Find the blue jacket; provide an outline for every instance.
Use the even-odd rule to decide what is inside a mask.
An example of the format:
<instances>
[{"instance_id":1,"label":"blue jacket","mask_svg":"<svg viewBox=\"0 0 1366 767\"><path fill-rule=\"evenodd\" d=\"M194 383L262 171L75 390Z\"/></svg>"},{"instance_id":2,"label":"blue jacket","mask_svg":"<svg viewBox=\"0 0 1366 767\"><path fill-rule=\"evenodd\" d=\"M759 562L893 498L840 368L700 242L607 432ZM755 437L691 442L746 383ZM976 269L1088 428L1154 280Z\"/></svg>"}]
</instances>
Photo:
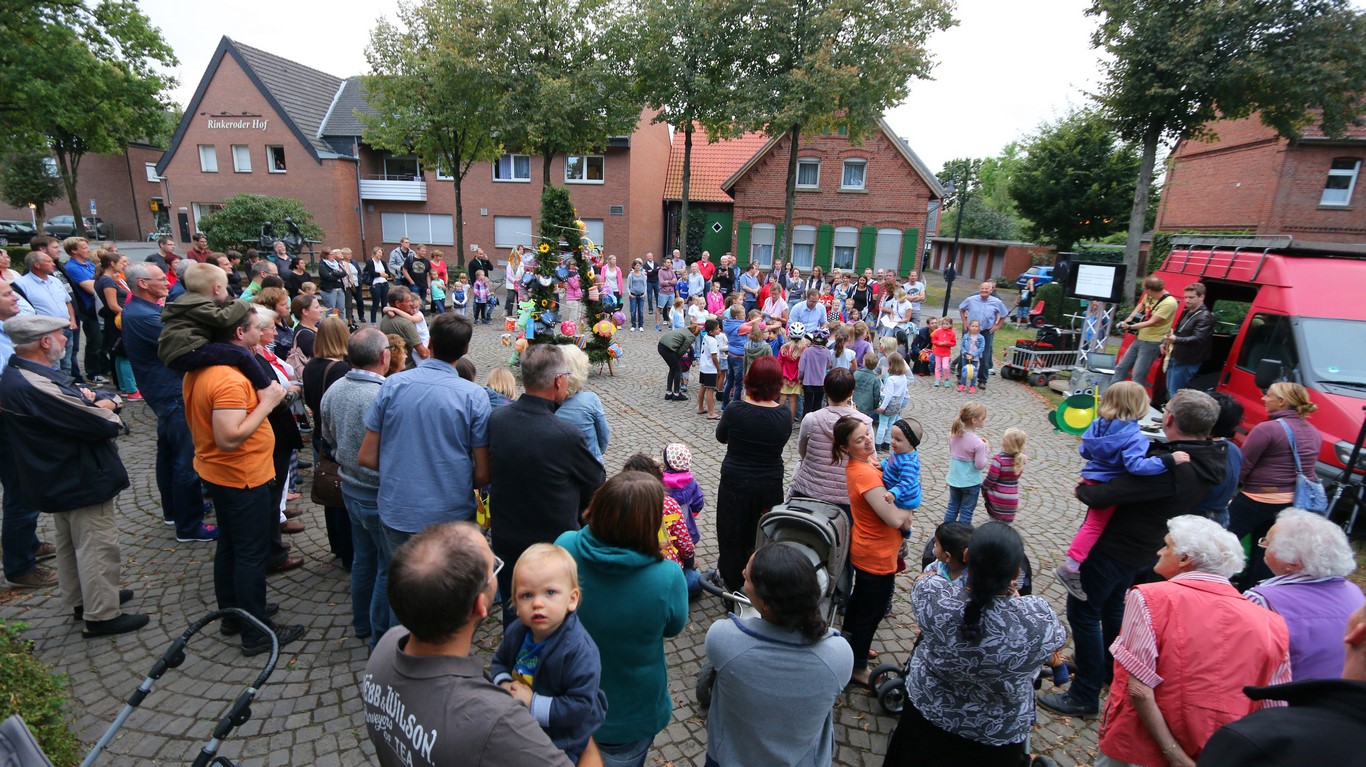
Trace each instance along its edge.
<instances>
[{"instance_id":1,"label":"blue jacket","mask_svg":"<svg viewBox=\"0 0 1366 767\"><path fill-rule=\"evenodd\" d=\"M554 542L569 551L578 564L583 599L576 613L599 649L603 662L601 686L611 704L606 720L594 736L599 743L620 744L653 737L670 723L673 703L669 692L664 639L680 634L688 621L687 585L680 567L659 555L651 556L605 544L593 535L591 527L564 533Z\"/></svg>"},{"instance_id":2,"label":"blue jacket","mask_svg":"<svg viewBox=\"0 0 1366 767\"><path fill-rule=\"evenodd\" d=\"M580 623L576 613L571 612L559 629L546 639L541 649L533 683L532 715L559 748L573 761L577 761L592 734L603 723L608 703L600 687L601 665L598 648ZM495 684L514 679L513 670L523 643L531 631L518 619L513 619L491 661L491 673Z\"/></svg>"},{"instance_id":3,"label":"blue jacket","mask_svg":"<svg viewBox=\"0 0 1366 767\"><path fill-rule=\"evenodd\" d=\"M971 355L980 360L985 355L985 336L979 334L976 338L970 334L964 333L960 346L962 354Z\"/></svg>"},{"instance_id":4,"label":"blue jacket","mask_svg":"<svg viewBox=\"0 0 1366 767\"><path fill-rule=\"evenodd\" d=\"M1083 478L1099 482L1106 482L1126 473L1141 476L1158 475L1174 466L1174 461L1168 452L1153 456L1147 455L1151 443L1141 432L1137 422L1096 418L1083 435L1079 453L1087 462L1080 473Z\"/></svg>"},{"instance_id":5,"label":"blue jacket","mask_svg":"<svg viewBox=\"0 0 1366 767\"><path fill-rule=\"evenodd\" d=\"M739 333L739 327L747 321L743 319L735 319L727 316L721 320L721 329L727 340L727 350L731 355L743 356L748 337Z\"/></svg>"},{"instance_id":6,"label":"blue jacket","mask_svg":"<svg viewBox=\"0 0 1366 767\"><path fill-rule=\"evenodd\" d=\"M122 335L125 352L134 372L140 391L146 402L159 417L165 417L176 408L183 408L182 374L167 367L159 360L157 349L163 325L161 318L161 307L134 295L123 308Z\"/></svg>"},{"instance_id":7,"label":"blue jacket","mask_svg":"<svg viewBox=\"0 0 1366 767\"><path fill-rule=\"evenodd\" d=\"M703 491L691 472L673 472L666 469L663 474L663 481L667 494L675 500L681 508L691 513L684 516L685 523L695 545L700 539L700 533L696 524L695 518L702 510L705 504Z\"/></svg>"},{"instance_id":8,"label":"blue jacket","mask_svg":"<svg viewBox=\"0 0 1366 767\"><path fill-rule=\"evenodd\" d=\"M922 497L920 477L921 470L919 452L914 450L908 453L892 453L883 461L883 486L893 495L895 507L902 509L915 509L919 507Z\"/></svg>"}]
</instances>

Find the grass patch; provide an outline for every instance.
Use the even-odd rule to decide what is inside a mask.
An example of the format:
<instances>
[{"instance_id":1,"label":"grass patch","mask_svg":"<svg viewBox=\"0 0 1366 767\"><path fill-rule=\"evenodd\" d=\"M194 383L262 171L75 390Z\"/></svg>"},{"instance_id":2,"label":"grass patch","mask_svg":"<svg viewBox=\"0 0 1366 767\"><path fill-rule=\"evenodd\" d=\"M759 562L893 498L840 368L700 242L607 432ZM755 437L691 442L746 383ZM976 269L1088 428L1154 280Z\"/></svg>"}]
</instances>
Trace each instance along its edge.
<instances>
[{"instance_id":1,"label":"grass patch","mask_svg":"<svg viewBox=\"0 0 1366 767\"><path fill-rule=\"evenodd\" d=\"M67 690L65 677L51 672L50 668L32 653L32 643L21 638L25 624L0 622L0 721L18 713L33 733L50 760L56 765L74 765L80 760L80 746L72 730L72 723L65 709Z\"/></svg>"}]
</instances>

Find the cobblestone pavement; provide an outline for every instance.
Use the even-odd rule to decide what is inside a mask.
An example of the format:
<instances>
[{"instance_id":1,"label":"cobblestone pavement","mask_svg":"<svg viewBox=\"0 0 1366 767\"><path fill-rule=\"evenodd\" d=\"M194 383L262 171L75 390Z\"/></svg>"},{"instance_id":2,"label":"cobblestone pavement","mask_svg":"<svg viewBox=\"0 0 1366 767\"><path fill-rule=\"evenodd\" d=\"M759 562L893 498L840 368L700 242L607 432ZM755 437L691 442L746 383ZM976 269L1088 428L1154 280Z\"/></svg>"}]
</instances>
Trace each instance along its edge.
<instances>
[{"instance_id":1,"label":"cobblestone pavement","mask_svg":"<svg viewBox=\"0 0 1366 767\"><path fill-rule=\"evenodd\" d=\"M154 479L154 417L144 404L130 404L126 410L133 433L120 446L133 486L119 497L125 585L137 591L129 609L151 613L153 623L135 634L95 640L81 639L78 624L60 610L56 588L20 596L0 608L0 620L23 620L40 656L68 678L78 737L93 745L159 655L191 622L213 609L212 544L180 544L162 523ZM356 679L367 658L365 643L349 634L348 576L327 551L321 508L307 506L305 533L291 537L306 566L269 579L269 599L280 602L283 622L307 624L308 638L290 647L253 707L254 716L223 745L222 754L257 765L356 765L374 755L365 733ZM664 443L677 440L692 445L694 471L707 497L697 561L702 568L715 564L712 515L723 452L706 417L694 415L696 386L688 403L662 400L665 368L655 352L656 332L618 334L626 352L613 378L604 371L589 383L606 404L614 436L605 459L610 472L637 450L656 455ZM264 664L262 658L246 659L211 628L189 644L187 663L163 677L108 750L104 764L184 763L207 742L215 721ZM1031 437L1018 525L1038 577L1035 588L1061 612L1065 593L1049 574L1082 517L1082 510L1069 491L1080 467L1075 437L1053 433L1045 420L1048 403L1026 385L994 379L977 397L991 409L984 433L995 447L1007 426L1022 426ZM702 765L706 722L691 693L708 626L726 614L720 601L705 595L695 603L685 632L667 643L674 708L673 722L657 737L649 764ZM948 427L965 396L916 380L906 412L925 423L923 512L916 521L912 550L919 552L944 509ZM837 765L879 765L895 719L882 713L870 695L850 689L836 707ZM1096 725L1052 716L1041 710L1032 745L1066 767L1090 763L1096 751ZM907 575L899 579L893 617L884 621L874 642L883 662L904 663L914 640ZM501 325L478 326L471 352L482 380L491 367L506 363L509 351L500 344ZM488 621L476 637L485 657L496 647L496 621ZM788 447L789 473L796 462L796 432ZM45 519L39 533L51 539L51 522Z\"/></svg>"}]
</instances>

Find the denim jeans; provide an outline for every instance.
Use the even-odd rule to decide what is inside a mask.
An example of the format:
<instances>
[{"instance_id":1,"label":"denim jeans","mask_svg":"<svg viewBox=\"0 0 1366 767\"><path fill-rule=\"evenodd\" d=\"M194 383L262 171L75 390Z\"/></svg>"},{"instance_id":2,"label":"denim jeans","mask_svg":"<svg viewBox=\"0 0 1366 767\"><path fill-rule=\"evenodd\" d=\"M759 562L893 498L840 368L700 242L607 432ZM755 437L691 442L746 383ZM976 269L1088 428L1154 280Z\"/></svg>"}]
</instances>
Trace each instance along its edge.
<instances>
[{"instance_id":1,"label":"denim jeans","mask_svg":"<svg viewBox=\"0 0 1366 767\"><path fill-rule=\"evenodd\" d=\"M659 290L657 282L647 282L646 288L647 310L652 316L656 309L659 304Z\"/></svg>"},{"instance_id":2,"label":"denim jeans","mask_svg":"<svg viewBox=\"0 0 1366 767\"><path fill-rule=\"evenodd\" d=\"M174 523L178 538L186 538L196 534L203 520L203 494L199 476L193 466L194 446L182 406L176 405L157 419L156 481L161 501L163 518Z\"/></svg>"},{"instance_id":3,"label":"denim jeans","mask_svg":"<svg viewBox=\"0 0 1366 767\"><path fill-rule=\"evenodd\" d=\"M1111 384L1129 379L1132 373L1133 380L1146 387L1149 383L1148 378L1150 369L1160 350L1160 342L1154 341L1140 341L1136 339L1131 344L1117 365L1109 383Z\"/></svg>"},{"instance_id":4,"label":"denim jeans","mask_svg":"<svg viewBox=\"0 0 1366 767\"><path fill-rule=\"evenodd\" d=\"M604 767L643 767L654 738L650 737L632 742L611 745L600 743L598 745Z\"/></svg>"},{"instance_id":5,"label":"denim jeans","mask_svg":"<svg viewBox=\"0 0 1366 767\"><path fill-rule=\"evenodd\" d=\"M6 578L22 577L36 567L35 550L39 544L36 529L39 519L39 510L25 502L18 484L18 472L9 449L5 448L0 451L0 482L3 486L3 518L0 522L0 548L3 554L3 571Z\"/></svg>"},{"instance_id":6,"label":"denim jeans","mask_svg":"<svg viewBox=\"0 0 1366 767\"><path fill-rule=\"evenodd\" d=\"M271 544L272 527L278 528L278 512L271 504L271 488L269 484L247 489L221 486L206 482L216 510L219 532L214 560L214 588L219 609L234 607L241 608L268 625L272 625L266 613L266 567ZM248 622L242 624L243 644L253 644L263 640L264 636Z\"/></svg>"},{"instance_id":7,"label":"denim jeans","mask_svg":"<svg viewBox=\"0 0 1366 767\"><path fill-rule=\"evenodd\" d=\"M391 615L387 597L388 550L376 502L363 500L343 492L344 501L350 520L354 551L351 574L351 594L354 630L358 637L368 637L371 650L391 626Z\"/></svg>"},{"instance_id":8,"label":"denim jeans","mask_svg":"<svg viewBox=\"0 0 1366 767\"><path fill-rule=\"evenodd\" d=\"M1093 710L1098 709L1100 690L1112 677L1113 661L1108 649L1119 633L1123 619L1125 595L1137 576L1149 567L1134 567L1120 563L1105 555L1093 551L1080 568L1081 585L1089 598L1085 602L1069 596L1066 605L1066 613L1073 636L1077 669L1069 691L1072 701Z\"/></svg>"},{"instance_id":9,"label":"denim jeans","mask_svg":"<svg viewBox=\"0 0 1366 767\"><path fill-rule=\"evenodd\" d=\"M63 332L67 342L66 352L64 356L59 362L59 369L64 373L70 375L79 381L81 378L76 358L79 349L80 333L66 328Z\"/></svg>"},{"instance_id":10,"label":"denim jeans","mask_svg":"<svg viewBox=\"0 0 1366 767\"><path fill-rule=\"evenodd\" d=\"M1168 399L1178 391L1187 387L1192 378L1196 375L1200 367L1200 363L1182 364L1171 363L1168 367L1166 378L1167 393Z\"/></svg>"},{"instance_id":11,"label":"denim jeans","mask_svg":"<svg viewBox=\"0 0 1366 767\"><path fill-rule=\"evenodd\" d=\"M981 490L981 484L968 487L949 487L949 501L943 522L961 521L970 524Z\"/></svg>"},{"instance_id":12,"label":"denim jeans","mask_svg":"<svg viewBox=\"0 0 1366 767\"><path fill-rule=\"evenodd\" d=\"M345 309L345 291L342 287L331 290L320 292L320 300L325 308L341 316Z\"/></svg>"},{"instance_id":13,"label":"denim jeans","mask_svg":"<svg viewBox=\"0 0 1366 767\"><path fill-rule=\"evenodd\" d=\"M984 354L977 367L977 380L980 385L985 385L993 365L993 352L994 332L983 330L981 334L984 340Z\"/></svg>"},{"instance_id":14,"label":"denim jeans","mask_svg":"<svg viewBox=\"0 0 1366 767\"><path fill-rule=\"evenodd\" d=\"M633 296L629 296L630 318L632 328L640 327L644 327L644 308L645 298L642 296Z\"/></svg>"},{"instance_id":15,"label":"denim jeans","mask_svg":"<svg viewBox=\"0 0 1366 767\"><path fill-rule=\"evenodd\" d=\"M743 383L744 361L743 355L732 355L727 358L727 373L724 386L720 396L723 407L733 401L740 400L743 396Z\"/></svg>"}]
</instances>

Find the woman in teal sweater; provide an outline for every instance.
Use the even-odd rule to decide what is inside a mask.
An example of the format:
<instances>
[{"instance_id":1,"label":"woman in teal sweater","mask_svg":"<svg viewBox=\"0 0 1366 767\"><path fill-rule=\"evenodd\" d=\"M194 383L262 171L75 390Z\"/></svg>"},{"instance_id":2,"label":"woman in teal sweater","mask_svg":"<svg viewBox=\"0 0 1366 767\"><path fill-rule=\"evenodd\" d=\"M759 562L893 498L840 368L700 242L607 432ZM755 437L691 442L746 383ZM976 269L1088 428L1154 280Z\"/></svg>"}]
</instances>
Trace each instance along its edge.
<instances>
[{"instance_id":1,"label":"woman in teal sweater","mask_svg":"<svg viewBox=\"0 0 1366 767\"><path fill-rule=\"evenodd\" d=\"M606 720L594 736L607 767L642 767L655 736L669 723L673 705L669 694L663 639L680 634L688 620L687 586L681 568L662 556L660 538L665 489L658 479L642 472L626 471L611 478L595 493L586 514L587 528L562 534L555 543L569 551L578 564L583 599L576 614L598 647L602 661L601 688L609 699Z\"/></svg>"}]
</instances>

